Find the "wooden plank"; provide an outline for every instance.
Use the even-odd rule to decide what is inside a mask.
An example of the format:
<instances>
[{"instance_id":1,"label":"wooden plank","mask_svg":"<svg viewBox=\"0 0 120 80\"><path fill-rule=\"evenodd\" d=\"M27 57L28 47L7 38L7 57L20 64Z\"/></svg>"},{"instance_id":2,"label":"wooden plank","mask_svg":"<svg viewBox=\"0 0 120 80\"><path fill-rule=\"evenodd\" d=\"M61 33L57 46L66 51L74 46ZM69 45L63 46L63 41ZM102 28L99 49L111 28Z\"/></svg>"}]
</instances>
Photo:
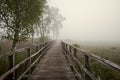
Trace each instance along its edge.
<instances>
[{"instance_id":1,"label":"wooden plank","mask_svg":"<svg viewBox=\"0 0 120 80\"><path fill-rule=\"evenodd\" d=\"M77 74L78 75L80 75L78 77L82 80L82 79L79 72L78 72L74 66L75 64L73 63L78 62L76 63L80 65L79 66L89 77L93 80L97 80L97 78L86 68L82 65L76 57L73 57L75 56L71 54L70 51L67 50L64 52L68 51L67 52L69 55L68 60L70 57L76 62L72 63L73 68ZM71 62L73 62L72 60Z\"/></svg>"},{"instance_id":2,"label":"wooden plank","mask_svg":"<svg viewBox=\"0 0 120 80\"><path fill-rule=\"evenodd\" d=\"M88 55L84 55L84 67L90 72L89 60L89 56ZM84 74L84 79L87 80L93 80L89 77L90 76L85 73Z\"/></svg>"},{"instance_id":3,"label":"wooden plank","mask_svg":"<svg viewBox=\"0 0 120 80\"><path fill-rule=\"evenodd\" d=\"M8 63L9 63L8 67L9 69L8 70L12 69L15 65L15 53L14 51L12 56L11 54L8 58ZM14 80L15 80L15 71L7 77L9 78L7 79Z\"/></svg>"},{"instance_id":4,"label":"wooden plank","mask_svg":"<svg viewBox=\"0 0 120 80\"><path fill-rule=\"evenodd\" d=\"M47 46L51 44L49 44L47 45L39 50L39 51L29 57L28 57L15 66L5 73L1 76L0 75L0 80L4 80L7 76L14 72L18 67L19 69L19 66L23 64L31 58L35 56L40 53L40 51L44 50L46 47Z\"/></svg>"},{"instance_id":5,"label":"wooden plank","mask_svg":"<svg viewBox=\"0 0 120 80\"><path fill-rule=\"evenodd\" d=\"M74 74L73 73L70 68L70 66L69 66L63 53L62 54L62 49L60 43L61 42L56 42L53 46L46 54L44 57L44 59L39 64L30 76L32 76L27 80L75 80Z\"/></svg>"},{"instance_id":6,"label":"wooden plank","mask_svg":"<svg viewBox=\"0 0 120 80\"><path fill-rule=\"evenodd\" d=\"M42 54L30 65L25 72L21 75L20 76L17 80L21 80L23 77L32 67L33 65L34 67L35 63L37 63L39 60L44 54L44 52L42 52ZM48 46L47 48L49 48Z\"/></svg>"},{"instance_id":7,"label":"wooden plank","mask_svg":"<svg viewBox=\"0 0 120 80\"><path fill-rule=\"evenodd\" d=\"M67 55L67 58L70 64L71 62L71 65L70 65L72 69L73 73L74 71L75 76L76 76L81 80L83 80L81 74L79 74L79 73L75 67L75 66L71 59L69 55Z\"/></svg>"}]
</instances>

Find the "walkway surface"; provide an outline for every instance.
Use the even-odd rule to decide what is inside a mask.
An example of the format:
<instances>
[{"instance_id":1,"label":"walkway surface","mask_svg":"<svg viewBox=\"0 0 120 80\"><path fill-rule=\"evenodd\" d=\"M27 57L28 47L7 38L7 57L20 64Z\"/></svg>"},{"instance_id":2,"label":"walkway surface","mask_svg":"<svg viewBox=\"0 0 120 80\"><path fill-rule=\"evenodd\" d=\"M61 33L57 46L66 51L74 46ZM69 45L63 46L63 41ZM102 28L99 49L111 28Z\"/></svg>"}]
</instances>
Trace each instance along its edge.
<instances>
[{"instance_id":1,"label":"walkway surface","mask_svg":"<svg viewBox=\"0 0 120 80\"><path fill-rule=\"evenodd\" d=\"M35 69L31 75L31 76L30 80L75 80L74 75L71 70L68 63L67 62L64 55L62 51L61 43L58 41L57 41L53 44L52 48L49 49L46 54Z\"/></svg>"}]
</instances>

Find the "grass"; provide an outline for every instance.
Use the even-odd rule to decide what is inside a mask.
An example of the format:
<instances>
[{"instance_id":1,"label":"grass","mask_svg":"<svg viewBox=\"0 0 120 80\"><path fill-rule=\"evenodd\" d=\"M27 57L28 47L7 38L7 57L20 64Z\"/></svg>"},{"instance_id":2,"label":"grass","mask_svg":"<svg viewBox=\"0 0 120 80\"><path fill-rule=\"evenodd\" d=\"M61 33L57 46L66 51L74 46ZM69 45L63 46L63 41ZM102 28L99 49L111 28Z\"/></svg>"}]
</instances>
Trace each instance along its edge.
<instances>
[{"instance_id":1,"label":"grass","mask_svg":"<svg viewBox=\"0 0 120 80\"><path fill-rule=\"evenodd\" d=\"M9 60L8 62L8 56L7 56L0 58L0 75L1 75L6 72L8 71L8 70L9 64L8 66L9 62L8 64ZM15 55L15 65L16 65L27 57L27 51L22 51L24 52L18 52L20 53L16 52L18 53ZM23 73L27 67L27 62L24 63L24 64L19 67L16 71L16 78L18 78L21 73L22 75L22 71Z\"/></svg>"},{"instance_id":2,"label":"grass","mask_svg":"<svg viewBox=\"0 0 120 80\"><path fill-rule=\"evenodd\" d=\"M80 48L86 51L97 55L102 57L115 63L119 65L120 65L120 47L117 43L117 45L107 44L107 45L102 43L101 45L101 43L93 44L89 43L91 44L87 44L83 42L84 43L81 43L75 41L71 41L70 44L67 40L66 43L73 45L75 44L79 45L80 44ZM105 65L102 64L90 58L89 65L90 63L90 69L91 71L95 76L100 78L100 80L120 80L120 72L117 72L117 71L105 66ZM82 53L78 53L77 56L77 57L82 64L84 65L84 55ZM80 73L83 74L83 73L84 72Z\"/></svg>"},{"instance_id":3,"label":"grass","mask_svg":"<svg viewBox=\"0 0 120 80\"><path fill-rule=\"evenodd\" d=\"M8 64L9 60L8 62L8 56L3 56L5 57L1 57L0 60L0 76L6 72L8 71L8 70L9 64L8 66L9 62ZM15 56L15 65L16 65L27 57L27 50L20 52L16 52L17 54ZM0 55L3 54L5 54L9 52L10 50L11 44L10 40L9 42L7 41L3 41L2 46L2 53ZM26 68L27 64L27 61L26 63L20 66L16 71L16 78L18 78L21 73L24 72L27 67ZM19 43L17 47L18 48L28 47L29 46L30 48L31 43L29 42L21 42L23 43ZM34 48L36 47L32 48L32 53L31 51L32 55L35 51L36 49Z\"/></svg>"},{"instance_id":4,"label":"grass","mask_svg":"<svg viewBox=\"0 0 120 80\"><path fill-rule=\"evenodd\" d=\"M0 75L2 75L4 73L8 70L8 58L7 57L4 57L0 58Z\"/></svg>"},{"instance_id":5,"label":"grass","mask_svg":"<svg viewBox=\"0 0 120 80\"><path fill-rule=\"evenodd\" d=\"M81 48L87 51L95 54L100 56L113 62L119 65L120 65L120 47L115 47L111 46L107 47L99 46L101 47L95 46L81 46ZM92 59L90 59L90 67L92 72L96 77L99 76L100 76L101 80L120 80L120 73L116 72L116 71L111 69L107 67ZM8 69L8 57L3 57L1 58L0 59L0 75L1 75L7 71ZM26 55L27 51L23 51L25 52L19 53L16 55L16 64L17 64L21 61L26 58L27 54ZM24 71L26 64L24 64L20 66L21 67L17 69L17 70L15 71L20 73L17 73L17 77ZM5 52L9 51L10 48L7 46L5 46L7 44L3 43L5 44L4 47L1 49L3 49L3 53L7 53ZM83 64L83 55L81 54L77 54L77 56L82 64ZM36 52L35 51L35 49L31 50L33 51L32 53ZM23 46L22 45L20 45L19 48ZM27 46L29 46L28 43ZM25 45L23 44L24 47Z\"/></svg>"},{"instance_id":6,"label":"grass","mask_svg":"<svg viewBox=\"0 0 120 80\"><path fill-rule=\"evenodd\" d=\"M85 50L87 50L87 51L102 57L115 63L119 65L120 65L120 47L114 47L110 46L108 47L98 46L100 47L96 46L98 47L94 46L88 46L90 47L83 46L85 47L82 46L81 48ZM100 76L101 80L120 80L120 73L114 70L112 70L112 69L105 66L94 60L90 58L90 67L92 72L96 77ZM78 57L81 63L83 63L83 55L81 54L77 54Z\"/></svg>"}]
</instances>

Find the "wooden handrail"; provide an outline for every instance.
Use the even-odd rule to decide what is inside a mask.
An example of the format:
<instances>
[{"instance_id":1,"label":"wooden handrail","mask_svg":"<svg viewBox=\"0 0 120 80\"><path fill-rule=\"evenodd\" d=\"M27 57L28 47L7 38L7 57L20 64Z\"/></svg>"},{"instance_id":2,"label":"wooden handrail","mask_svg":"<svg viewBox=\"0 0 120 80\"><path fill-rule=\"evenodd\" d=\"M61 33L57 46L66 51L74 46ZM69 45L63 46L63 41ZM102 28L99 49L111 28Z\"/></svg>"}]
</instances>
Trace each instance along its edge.
<instances>
[{"instance_id":1,"label":"wooden handrail","mask_svg":"<svg viewBox=\"0 0 120 80\"><path fill-rule=\"evenodd\" d=\"M0 75L0 80L5 80L3 79L7 78L7 76L14 72L16 72L14 71L20 67L20 66L26 62L26 61L31 60L31 58L35 57L37 55L44 50L48 48L47 47L52 43L50 42L47 43L46 41L45 43L41 44L44 46L42 48L38 50L38 46L37 49L38 51L35 53L31 55L30 55L22 61L16 65L11 68L11 69L6 72L1 76ZM21 75L18 80L20 80L22 78L23 74L28 73L26 72L30 70L28 69L31 69L31 68L38 60L42 55L41 53L40 55L33 63L29 65L29 68L27 68L27 70ZM27 49L30 49L28 48L22 48L24 49L15 50L18 52L19 51L23 51ZM9 55L13 55L15 54L11 54ZM42 44L46 44L44 45ZM8 54L7 56L9 56ZM40 47L41 47L41 46L40 45ZM15 79L15 78L14 77L14 79Z\"/></svg>"},{"instance_id":2,"label":"wooden handrail","mask_svg":"<svg viewBox=\"0 0 120 80\"><path fill-rule=\"evenodd\" d=\"M70 66L72 66L74 71L75 71L76 76L78 76L80 80L83 80L82 77L79 73L73 64L73 63L70 57L69 57L69 55L66 54L66 53L64 53L70 63L71 62ZM73 56L72 56L73 59ZM71 65L72 64L72 65Z\"/></svg>"},{"instance_id":3,"label":"wooden handrail","mask_svg":"<svg viewBox=\"0 0 120 80\"><path fill-rule=\"evenodd\" d=\"M89 57L93 59L106 66L111 68L112 69L116 70L116 71L120 72L120 66L110 61L103 58L92 53L89 53L83 50L68 44L64 42L60 42L62 43L62 47L63 47L65 53L70 53L68 54L72 56L72 57L75 61L75 63L76 61L78 65L79 63L79 65L85 73L86 75L86 79L84 80L97 80L97 78L93 75L89 69ZM85 59L84 63L84 67L76 57L76 51L82 53L84 56L84 61ZM71 54L72 52L72 48L74 52L74 54Z\"/></svg>"},{"instance_id":4,"label":"wooden handrail","mask_svg":"<svg viewBox=\"0 0 120 80\"><path fill-rule=\"evenodd\" d=\"M43 53L41 54L40 55L29 67L28 67L26 71L25 70L23 74L22 72L22 76L21 74L20 77L16 80L21 80L22 78L32 67L33 65L34 67L35 63L37 63L40 58L45 54ZM48 46L50 45L47 45L44 49L48 47L49 48ZM42 51L42 50L41 49L41 51Z\"/></svg>"},{"instance_id":5,"label":"wooden handrail","mask_svg":"<svg viewBox=\"0 0 120 80\"><path fill-rule=\"evenodd\" d=\"M13 55L14 52L8 51L10 52L7 52L6 54L2 54L1 53L0 58L3 57ZM32 48L30 47L23 47L25 48L16 49L15 52L19 52L19 53L22 52L28 49L28 48ZM34 45L36 46L40 46L44 44L49 43L47 41L38 45ZM19 54L17 53L15 53L15 54Z\"/></svg>"},{"instance_id":6,"label":"wooden handrail","mask_svg":"<svg viewBox=\"0 0 120 80\"><path fill-rule=\"evenodd\" d=\"M83 80L83 78L82 78L80 73L79 73L75 67L76 65L73 64L74 62L70 61L70 55L72 58L75 62L75 63L77 63L80 68L93 80L97 80L97 78L88 70L86 70L88 69L84 67L76 57L76 55L72 55L69 50L66 50L65 48L63 49L67 51L64 51L68 53L67 58L72 64L72 65L73 68L76 74L80 80ZM68 57L68 55L69 55L69 56Z\"/></svg>"}]
</instances>

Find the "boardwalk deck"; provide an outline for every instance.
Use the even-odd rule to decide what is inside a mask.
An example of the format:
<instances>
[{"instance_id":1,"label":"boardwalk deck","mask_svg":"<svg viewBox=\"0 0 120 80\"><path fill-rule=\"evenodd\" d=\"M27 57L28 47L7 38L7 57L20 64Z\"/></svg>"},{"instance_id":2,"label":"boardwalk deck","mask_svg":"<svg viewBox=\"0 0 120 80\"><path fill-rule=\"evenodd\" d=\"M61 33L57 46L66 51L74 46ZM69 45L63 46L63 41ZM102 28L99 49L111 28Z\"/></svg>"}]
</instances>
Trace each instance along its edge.
<instances>
[{"instance_id":1,"label":"boardwalk deck","mask_svg":"<svg viewBox=\"0 0 120 80\"><path fill-rule=\"evenodd\" d=\"M36 68L31 75L30 79L28 80L75 80L74 74L72 72L70 68L68 63L67 62L63 53L62 52L62 48L60 42L55 42L55 43L52 48L48 51L47 52L46 54L40 62Z\"/></svg>"}]
</instances>

